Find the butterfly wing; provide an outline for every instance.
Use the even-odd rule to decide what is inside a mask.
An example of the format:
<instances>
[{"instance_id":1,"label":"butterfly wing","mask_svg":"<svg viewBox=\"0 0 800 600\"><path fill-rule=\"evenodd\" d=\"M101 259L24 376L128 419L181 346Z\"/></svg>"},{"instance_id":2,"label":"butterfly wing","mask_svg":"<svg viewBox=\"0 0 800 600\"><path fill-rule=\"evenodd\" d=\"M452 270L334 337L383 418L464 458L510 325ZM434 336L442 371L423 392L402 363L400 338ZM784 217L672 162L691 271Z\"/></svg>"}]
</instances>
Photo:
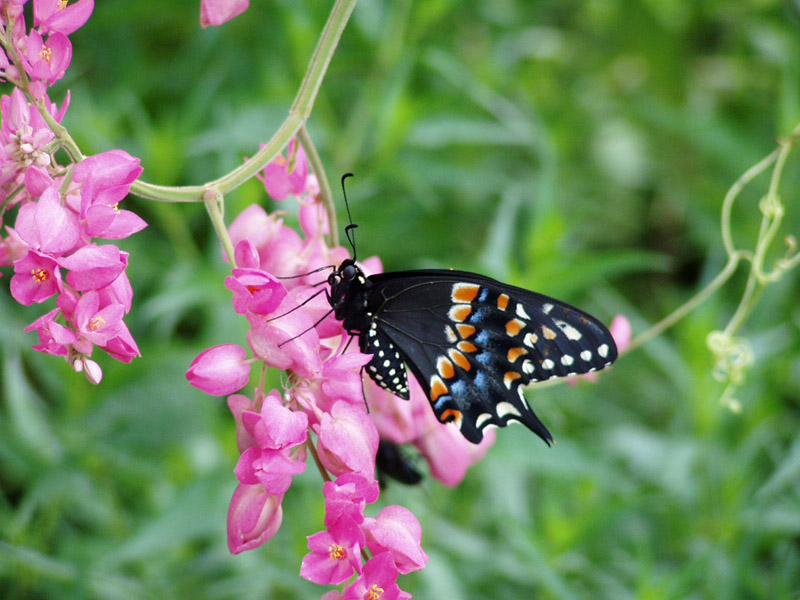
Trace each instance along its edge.
<instances>
[{"instance_id":1,"label":"butterfly wing","mask_svg":"<svg viewBox=\"0 0 800 600\"><path fill-rule=\"evenodd\" d=\"M609 331L594 317L564 302L472 273L447 270L393 272L370 276L369 310L376 320L373 337L381 339L399 354L425 391L439 420L443 422L455 421L466 438L475 444L481 441L485 428L491 425L505 426L512 421L520 421L549 443L553 438L525 400L522 388L529 383L602 369L617 358L617 350Z\"/></svg>"}]
</instances>

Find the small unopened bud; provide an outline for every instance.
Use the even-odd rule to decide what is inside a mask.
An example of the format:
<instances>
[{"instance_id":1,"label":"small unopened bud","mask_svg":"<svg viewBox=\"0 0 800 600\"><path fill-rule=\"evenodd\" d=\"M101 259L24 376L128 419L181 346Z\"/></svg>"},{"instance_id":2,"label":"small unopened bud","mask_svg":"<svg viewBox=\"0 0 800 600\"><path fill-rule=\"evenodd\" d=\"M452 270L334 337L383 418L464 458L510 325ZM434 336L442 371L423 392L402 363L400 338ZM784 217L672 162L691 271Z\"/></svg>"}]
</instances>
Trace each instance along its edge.
<instances>
[{"instance_id":1,"label":"small unopened bud","mask_svg":"<svg viewBox=\"0 0 800 600\"><path fill-rule=\"evenodd\" d=\"M92 383L96 385L102 381L103 373L99 364L88 358L83 358L83 364L84 372L88 380Z\"/></svg>"}]
</instances>

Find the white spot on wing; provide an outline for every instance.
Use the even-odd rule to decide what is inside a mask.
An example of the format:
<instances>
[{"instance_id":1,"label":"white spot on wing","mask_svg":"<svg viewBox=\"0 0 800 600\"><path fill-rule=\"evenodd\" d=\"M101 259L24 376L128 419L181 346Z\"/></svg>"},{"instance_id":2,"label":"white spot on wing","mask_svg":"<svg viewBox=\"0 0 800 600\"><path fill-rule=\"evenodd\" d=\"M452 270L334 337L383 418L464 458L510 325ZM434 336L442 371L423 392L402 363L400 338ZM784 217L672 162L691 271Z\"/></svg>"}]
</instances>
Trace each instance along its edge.
<instances>
[{"instance_id":1,"label":"white spot on wing","mask_svg":"<svg viewBox=\"0 0 800 600\"><path fill-rule=\"evenodd\" d=\"M516 308L516 314L521 318L526 320L530 320L530 317L525 310L523 305L519 303L517 303Z\"/></svg>"},{"instance_id":2,"label":"white spot on wing","mask_svg":"<svg viewBox=\"0 0 800 600\"><path fill-rule=\"evenodd\" d=\"M581 359L587 362L591 361L592 355L591 351L587 350L583 350L580 355Z\"/></svg>"},{"instance_id":3,"label":"white spot on wing","mask_svg":"<svg viewBox=\"0 0 800 600\"><path fill-rule=\"evenodd\" d=\"M609 350L609 346L607 344L603 344L599 346L597 351L599 355L603 358L607 358Z\"/></svg>"},{"instance_id":4,"label":"white spot on wing","mask_svg":"<svg viewBox=\"0 0 800 600\"><path fill-rule=\"evenodd\" d=\"M479 428L487 421L492 419L492 415L489 413L482 413L482 414L478 416L475 422L475 427Z\"/></svg>"},{"instance_id":5,"label":"white spot on wing","mask_svg":"<svg viewBox=\"0 0 800 600\"><path fill-rule=\"evenodd\" d=\"M582 336L581 332L571 325L562 320L556 319L554 321L557 326L561 329L569 340L575 341L580 340Z\"/></svg>"},{"instance_id":6,"label":"white spot on wing","mask_svg":"<svg viewBox=\"0 0 800 600\"><path fill-rule=\"evenodd\" d=\"M555 364L553 360L549 359L546 359L542 361L541 365L543 369L550 370L554 368Z\"/></svg>"},{"instance_id":7,"label":"white spot on wing","mask_svg":"<svg viewBox=\"0 0 800 600\"><path fill-rule=\"evenodd\" d=\"M574 360L574 358L570 355L563 355L561 358L561 364L565 366L569 366L573 364Z\"/></svg>"},{"instance_id":8,"label":"white spot on wing","mask_svg":"<svg viewBox=\"0 0 800 600\"><path fill-rule=\"evenodd\" d=\"M521 417L519 410L512 404L508 402L501 402L496 405L496 410L498 417L503 418L509 415Z\"/></svg>"}]
</instances>

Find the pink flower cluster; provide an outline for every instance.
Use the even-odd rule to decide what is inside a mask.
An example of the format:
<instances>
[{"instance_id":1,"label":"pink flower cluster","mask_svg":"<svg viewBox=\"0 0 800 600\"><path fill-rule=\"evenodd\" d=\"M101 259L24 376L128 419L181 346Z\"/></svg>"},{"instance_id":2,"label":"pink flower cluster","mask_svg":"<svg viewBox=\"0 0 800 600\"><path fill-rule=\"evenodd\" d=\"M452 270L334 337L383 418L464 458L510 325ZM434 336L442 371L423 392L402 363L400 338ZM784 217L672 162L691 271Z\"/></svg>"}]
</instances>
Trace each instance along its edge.
<instances>
[{"instance_id":1,"label":"pink flower cluster","mask_svg":"<svg viewBox=\"0 0 800 600\"><path fill-rule=\"evenodd\" d=\"M98 383L103 376L98 364L89 358L97 345L119 360L128 362L140 352L122 318L131 309L132 289L125 272L129 256L114 244L99 245L96 239L123 239L147 226L137 215L118 207L142 171L139 160L120 150L95 155L64 167L55 162L53 155L62 145L45 117L61 122L69 102L69 97L60 108L48 100L47 87L62 77L70 62L72 50L67 36L85 23L94 8L93 0L80 0L72 5L56 0L33 0L34 29L27 33L22 9L27 0L13 0L0 3L0 34L4 50L0 52L0 76L18 87L0 99L0 225L11 209L17 209L14 227L6 226L0 241L0 266L14 266L10 287L13 298L26 306L56 297L56 308L37 319L25 330L38 332L40 343L33 348L45 353L65 356L76 371L84 371L91 382Z\"/></svg>"},{"instance_id":2,"label":"pink flower cluster","mask_svg":"<svg viewBox=\"0 0 800 600\"><path fill-rule=\"evenodd\" d=\"M361 377L361 369L372 357L359 352L332 313L322 285L331 269L349 256L345 247L329 247L323 237L329 230L327 215L318 199L319 188L315 176L310 174L303 148L292 141L287 156L280 156L264 169L261 180L275 200L293 196L298 200L301 234L283 224L282 218L255 205L244 210L228 230L235 246L235 266L225 284L232 292L234 310L249 320L248 350L231 342L203 351L186 371L190 383L211 394L226 395L237 424L237 438L241 456L235 470L239 484L233 496L228 517L229 548L234 554L260 546L273 536L282 522L282 502L294 476L303 471L310 453L327 480L323 488L326 510L325 529L309 537L310 552L303 561L301 575L320 584L341 584L355 577L341 592L332 592L330 598L362 598L370 590L383 590L381 598L407 598L395 583L398 574L423 568L428 558L420 546L421 528L416 518L404 507L390 505L373 518L364 515L364 508L379 498L375 460L380 439L415 445L430 465L431 474L450 486L460 482L469 466L480 459L495 438L491 432L478 447L466 441L456 427L438 423L420 386L412 384L411 401L402 400ZM262 363L286 371L291 385L285 392L265 391L260 383L253 398L236 393L248 383L253 363ZM377 258L369 258L361 266L368 272L379 272L382 266Z\"/></svg>"}]
</instances>

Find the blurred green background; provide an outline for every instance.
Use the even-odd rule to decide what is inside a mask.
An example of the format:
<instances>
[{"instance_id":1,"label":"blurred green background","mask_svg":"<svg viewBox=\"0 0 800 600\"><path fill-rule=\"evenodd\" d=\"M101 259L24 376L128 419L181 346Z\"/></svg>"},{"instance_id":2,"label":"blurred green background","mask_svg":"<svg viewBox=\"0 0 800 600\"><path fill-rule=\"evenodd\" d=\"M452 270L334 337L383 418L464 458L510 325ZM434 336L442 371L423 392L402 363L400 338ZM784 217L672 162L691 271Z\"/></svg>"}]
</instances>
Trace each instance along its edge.
<instances>
[{"instance_id":1,"label":"blurred green background","mask_svg":"<svg viewBox=\"0 0 800 600\"><path fill-rule=\"evenodd\" d=\"M332 182L353 170L349 191L361 256L380 254L387 269L444 266L479 271L579 304L606 321L623 312L640 333L698 292L725 264L719 229L720 204L729 186L800 121L800 2L769 0L417 1L362 0L354 11L308 124ZM531 390L530 401L559 441L550 450L521 426L499 431L497 444L457 490L429 480L421 487L390 486L379 503L408 505L421 520L430 563L424 572L400 577L399 585L419 598L667 599L800 598L800 279L795 271L767 289L742 332L753 344L757 360L735 397L744 405L741 416L722 408L705 336L729 320L744 289L743 269L725 288L667 333L621 361L597 383ZM225 521L237 457L233 421L223 401L187 386L184 373L193 357L208 345L244 341L245 323L232 312L220 252L202 205L161 205L133 198L126 201L151 227L120 245L131 254L129 273L136 293L129 323L144 356L125 366L98 352L106 379L94 388L61 360L31 351L35 335L22 332L47 306L19 307L8 294L9 268L0 285L0 597L12 599L132 598L285 599L318 597L325 589L298 578L307 536L322 528L321 480L312 470L297 478L284 503L284 526L267 546L233 558L226 548ZM221 28L199 29L198 0L100 0L87 26L75 33L73 66L51 94L59 101L69 88L73 99L65 122L86 154L121 148L143 159L145 181L161 184L199 184L223 174L254 153L285 118L332 2L252 0L250 11ZM755 239L768 178L759 178L734 210L734 234L743 245ZM783 234L800 232L797 153L791 155L781 189L787 212ZM263 187L254 180L229 196L228 220L251 202L266 203Z\"/></svg>"}]
</instances>

